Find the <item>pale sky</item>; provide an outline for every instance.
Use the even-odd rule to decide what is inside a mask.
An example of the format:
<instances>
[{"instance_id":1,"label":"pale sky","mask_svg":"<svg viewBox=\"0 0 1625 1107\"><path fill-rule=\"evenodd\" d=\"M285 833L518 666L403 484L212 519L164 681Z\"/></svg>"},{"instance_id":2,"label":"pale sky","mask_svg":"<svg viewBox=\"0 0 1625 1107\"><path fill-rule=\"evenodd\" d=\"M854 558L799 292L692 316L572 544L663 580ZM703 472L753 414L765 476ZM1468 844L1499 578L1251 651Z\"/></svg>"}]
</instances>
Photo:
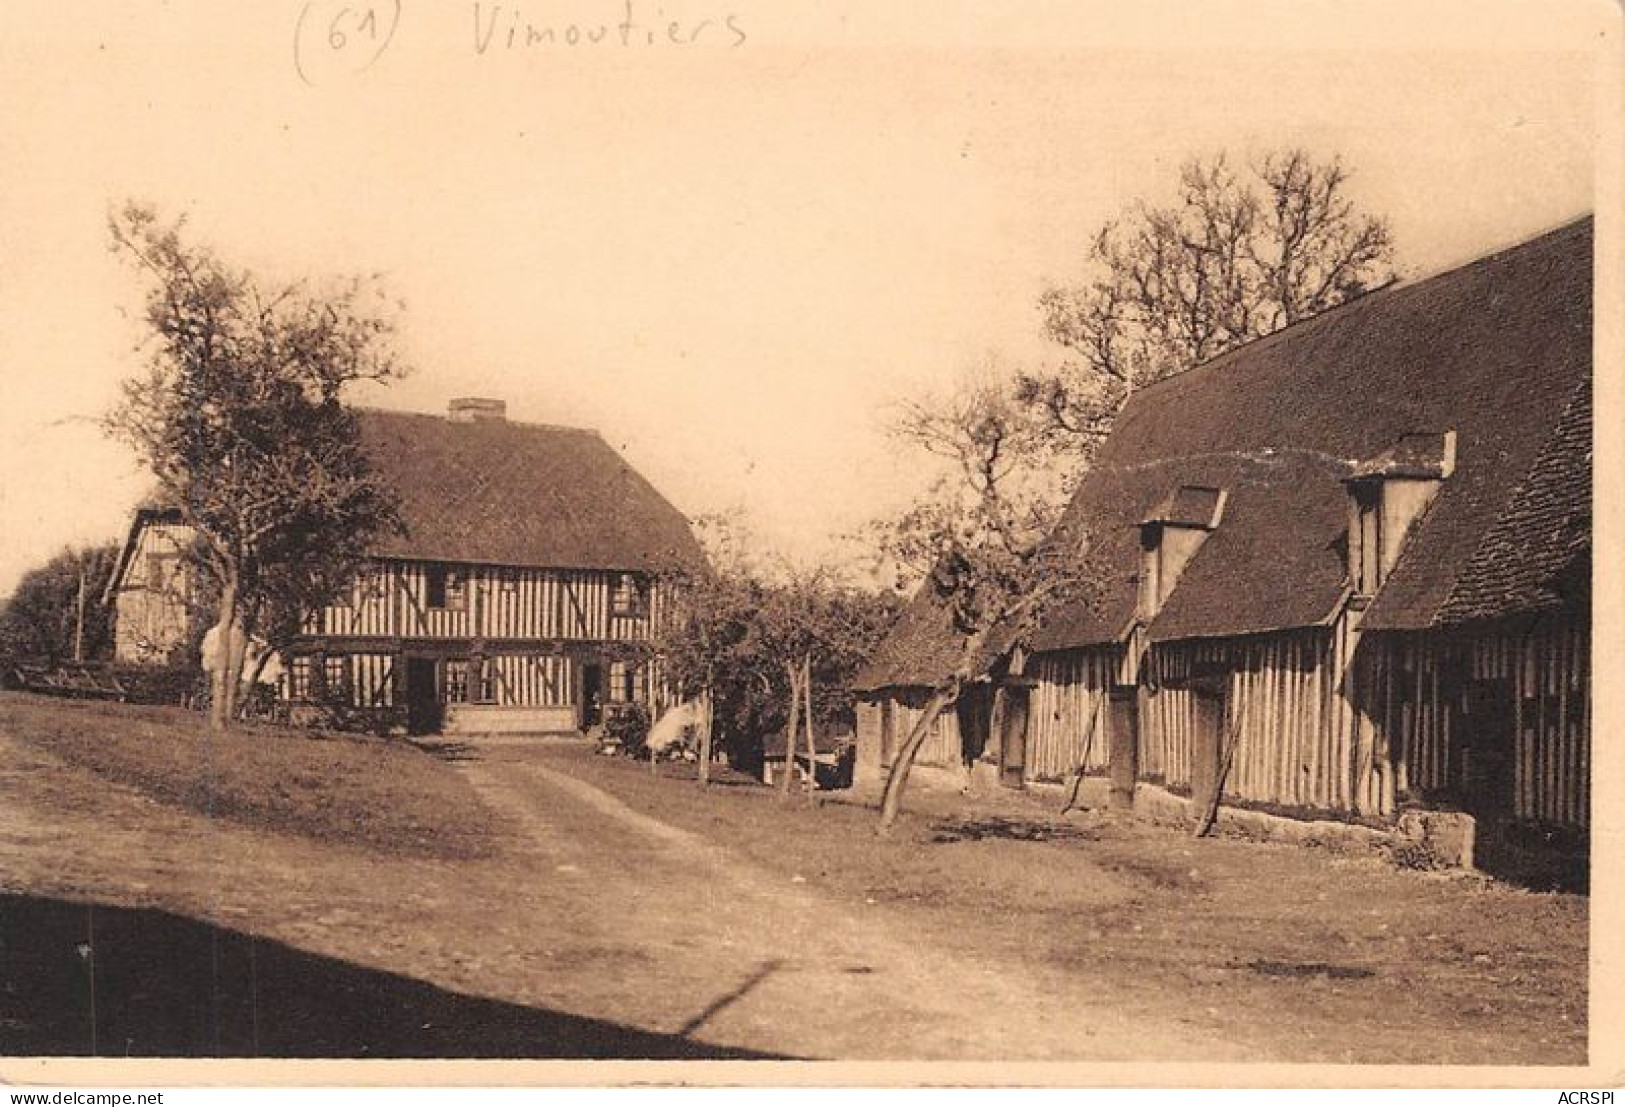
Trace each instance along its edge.
<instances>
[{"instance_id":1,"label":"pale sky","mask_svg":"<svg viewBox=\"0 0 1625 1107\"><path fill-rule=\"evenodd\" d=\"M0 594L64 544L117 537L145 484L127 454L90 425L136 367L138 280L107 251L108 205L134 197L191 217L194 233L227 257L269 274L380 273L406 305L398 346L416 374L365 403L438 412L453 395L500 396L514 419L595 427L685 512L741 509L768 545L802 559L828 552L833 537L901 504L927 480L924 467L881 435L882 405L997 350L1007 363L1046 357L1034 304L1045 284L1073 275L1091 231L1132 197L1164 191L1188 154L1298 146L1346 157L1360 204L1390 217L1403 271L1426 274L1544 230L1593 208L1598 43L1619 49L1614 5L1581 3L1018 4L635 0L624 45L625 0L534 0L501 6L453 0L400 0L398 26L369 69L369 28L331 21L358 1L6 3L0 19ZM504 45L514 14L562 40L570 24L607 32L599 45ZM640 41L675 21L688 46ZM375 2L381 42L396 6Z\"/></svg>"}]
</instances>

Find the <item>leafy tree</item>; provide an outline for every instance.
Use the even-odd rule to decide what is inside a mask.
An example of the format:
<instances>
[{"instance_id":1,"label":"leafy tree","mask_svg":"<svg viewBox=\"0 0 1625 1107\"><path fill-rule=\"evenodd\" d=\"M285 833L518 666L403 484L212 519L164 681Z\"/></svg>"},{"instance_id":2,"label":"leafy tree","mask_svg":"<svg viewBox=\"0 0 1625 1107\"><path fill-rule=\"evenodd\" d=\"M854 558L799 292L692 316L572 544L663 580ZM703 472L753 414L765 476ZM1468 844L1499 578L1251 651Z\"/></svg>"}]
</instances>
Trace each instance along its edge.
<instances>
[{"instance_id":1,"label":"leafy tree","mask_svg":"<svg viewBox=\"0 0 1625 1107\"><path fill-rule=\"evenodd\" d=\"M111 653L112 629L108 610L100 601L119 554L115 543L77 549L65 549L43 565L26 573L0 611L0 656L41 659L51 663L71 659L82 660L103 659Z\"/></svg>"},{"instance_id":2,"label":"leafy tree","mask_svg":"<svg viewBox=\"0 0 1625 1107\"><path fill-rule=\"evenodd\" d=\"M394 495L369 469L344 392L358 381L388 381L401 373L390 347L392 316L371 282L355 278L319 289L302 282L268 284L184 239L184 221L162 222L151 209L131 203L109 218L113 249L133 263L145 278L148 368L124 384L122 400L105 421L109 432L132 446L156 477L165 501L177 508L198 539L195 567L214 594L219 641L233 644L215 674L210 725L222 729L233 716L246 639L296 607L308 610L334 588L377 535L398 526Z\"/></svg>"},{"instance_id":3,"label":"leafy tree","mask_svg":"<svg viewBox=\"0 0 1625 1107\"><path fill-rule=\"evenodd\" d=\"M1040 414L1057 442L1086 456L1105 436L1116 413L1137 388L1351 299L1393 278L1391 236L1385 220L1359 211L1348 191L1350 173L1339 158L1321 161L1300 149L1269 153L1238 172L1224 153L1184 163L1175 202L1162 206L1136 201L1094 235L1079 283L1047 290L1039 299L1046 332L1068 355L1059 368L1019 375L1020 396Z\"/></svg>"},{"instance_id":4,"label":"leafy tree","mask_svg":"<svg viewBox=\"0 0 1625 1107\"><path fill-rule=\"evenodd\" d=\"M800 572L754 557L736 522L712 517L699 528L708 548L713 571L681 582L677 612L654 647L669 677L685 694L709 690L716 735L736 764L759 762L765 735L789 728L792 715L805 715L808 700L815 725L830 726L849 718L853 704L848 684L890 625L898 609L894 596L858 588L829 567Z\"/></svg>"}]
</instances>

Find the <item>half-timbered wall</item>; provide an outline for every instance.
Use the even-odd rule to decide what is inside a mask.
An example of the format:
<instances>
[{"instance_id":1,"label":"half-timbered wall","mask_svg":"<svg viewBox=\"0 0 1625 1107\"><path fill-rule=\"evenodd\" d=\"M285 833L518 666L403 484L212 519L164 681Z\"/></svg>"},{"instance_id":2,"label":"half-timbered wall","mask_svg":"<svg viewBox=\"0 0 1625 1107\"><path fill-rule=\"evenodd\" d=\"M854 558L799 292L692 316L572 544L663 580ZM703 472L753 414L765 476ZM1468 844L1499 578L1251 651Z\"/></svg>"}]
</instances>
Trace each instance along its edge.
<instances>
[{"instance_id":1,"label":"half-timbered wall","mask_svg":"<svg viewBox=\"0 0 1625 1107\"><path fill-rule=\"evenodd\" d=\"M1585 829L1589 824L1590 767L1589 622L1571 616L1474 632L1359 635L1345 616L1332 626L1241 638L1156 644L1141 659L1138 756L1140 778L1183 790L1190 787L1198 727L1213 725L1215 716L1198 702L1202 696L1222 698L1221 744L1237 738L1225 792L1236 799L1273 806L1390 818L1407 799L1459 798L1462 709L1467 681L1507 681L1512 689L1514 818ZM1029 777L1056 779L1077 768L1091 723L1097 728L1086 766L1095 772L1109 766L1109 713L1104 702L1111 683L1122 674L1114 654L1103 649L1039 655L1032 663L1036 681L1028 737Z\"/></svg>"},{"instance_id":2,"label":"half-timbered wall","mask_svg":"<svg viewBox=\"0 0 1625 1107\"><path fill-rule=\"evenodd\" d=\"M1204 713L1198 697L1222 696L1222 744L1236 743L1225 790L1228 795L1263 804L1331 810L1348 808L1354 773L1349 721L1341 718L1340 697L1335 694L1336 631L1303 630L1250 638L1158 644L1145 657L1139 747L1141 775L1178 788L1190 787L1198 727L1212 725L1213 715Z\"/></svg>"},{"instance_id":3,"label":"half-timbered wall","mask_svg":"<svg viewBox=\"0 0 1625 1107\"><path fill-rule=\"evenodd\" d=\"M888 769L894 754L902 745L923 713L923 707L930 694L926 689L890 688L866 695L855 704L856 734L860 759ZM939 714L916 758L915 765L936 768L958 768L962 762L958 718L951 706Z\"/></svg>"},{"instance_id":4,"label":"half-timbered wall","mask_svg":"<svg viewBox=\"0 0 1625 1107\"><path fill-rule=\"evenodd\" d=\"M1573 615L1559 615L1528 624L1488 627L1472 632L1371 635L1362 646L1357 675L1362 696L1394 751L1397 791L1422 796L1460 792L1459 748L1471 736L1454 732L1465 725L1460 707L1464 681L1507 681L1511 687L1513 750L1513 813L1518 820L1581 828L1589 827L1590 765L1590 621Z\"/></svg>"},{"instance_id":5,"label":"half-timbered wall","mask_svg":"<svg viewBox=\"0 0 1625 1107\"><path fill-rule=\"evenodd\" d=\"M1079 770L1104 773L1110 762L1110 713L1107 703L1112 686L1122 680L1122 650L1113 646L1095 649L1038 655L1031 663L1031 672L1036 681L1029 705L1025 774L1028 780L1061 781Z\"/></svg>"},{"instance_id":6,"label":"half-timbered wall","mask_svg":"<svg viewBox=\"0 0 1625 1107\"><path fill-rule=\"evenodd\" d=\"M383 637L637 641L648 640L669 603L669 588L661 584L648 585L646 576L632 575L639 588L629 594L618 571L538 569L409 561L378 561L360 574L343 602L328 606L308 624L310 634L346 637ZM442 605L431 604L431 591L437 592ZM439 576L438 588L431 589L432 576Z\"/></svg>"},{"instance_id":7,"label":"half-timbered wall","mask_svg":"<svg viewBox=\"0 0 1625 1107\"><path fill-rule=\"evenodd\" d=\"M182 555L190 541L190 529L180 524L150 523L140 527L115 603L114 659L127 663L165 662L172 650L186 643L189 630L189 574Z\"/></svg>"}]
</instances>

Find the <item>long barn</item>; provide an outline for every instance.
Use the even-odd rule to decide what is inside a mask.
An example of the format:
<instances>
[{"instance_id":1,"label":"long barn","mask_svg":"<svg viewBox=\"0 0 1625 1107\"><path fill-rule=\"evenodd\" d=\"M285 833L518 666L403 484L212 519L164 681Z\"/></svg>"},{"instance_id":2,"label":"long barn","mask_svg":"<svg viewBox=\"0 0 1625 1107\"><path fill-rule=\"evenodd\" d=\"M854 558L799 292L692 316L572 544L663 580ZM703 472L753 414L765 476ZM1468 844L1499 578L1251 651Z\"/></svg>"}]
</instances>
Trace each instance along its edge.
<instances>
[{"instance_id":1,"label":"long barn","mask_svg":"<svg viewBox=\"0 0 1625 1107\"><path fill-rule=\"evenodd\" d=\"M508 421L501 400L453 400L446 417L363 409L358 424L373 469L397 491L404 531L379 543L350 588L331 605L311 615L304 634L288 649L283 698L405 709L411 729L456 732L537 732L591 726L618 703L652 703L657 693L647 646L670 603L671 578L701 568L704 559L685 518L594 431ZM174 511L139 512L108 592L117 610L117 658L129 662L162 660L186 640L185 528Z\"/></svg>"},{"instance_id":2,"label":"long barn","mask_svg":"<svg viewBox=\"0 0 1625 1107\"><path fill-rule=\"evenodd\" d=\"M1060 781L1077 772L1110 776L1118 799L1153 786L1206 803L1222 788L1224 803L1292 815L1325 815L1388 824L1409 808L1460 810L1484 825L1583 839L1589 825L1592 278L1592 226L1589 218L1447 273L1378 291L1140 390L1125 408L1069 507L1063 526L1089 540L1093 600L1055 607L997 691L996 725L988 749L1009 782ZM882 669L865 688L872 720L895 713L912 692ZM945 647L914 641L906 652L922 657ZM874 723L870 741L883 746L884 728Z\"/></svg>"}]
</instances>

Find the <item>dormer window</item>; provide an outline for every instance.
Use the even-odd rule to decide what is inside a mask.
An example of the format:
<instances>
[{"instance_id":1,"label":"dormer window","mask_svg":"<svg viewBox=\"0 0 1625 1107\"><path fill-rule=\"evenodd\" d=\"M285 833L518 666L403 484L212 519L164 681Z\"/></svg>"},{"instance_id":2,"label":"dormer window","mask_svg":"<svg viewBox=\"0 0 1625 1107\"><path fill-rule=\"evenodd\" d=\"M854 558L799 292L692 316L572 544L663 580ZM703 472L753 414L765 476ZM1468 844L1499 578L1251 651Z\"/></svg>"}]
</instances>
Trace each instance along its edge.
<instances>
[{"instance_id":1,"label":"dormer window","mask_svg":"<svg viewBox=\"0 0 1625 1107\"><path fill-rule=\"evenodd\" d=\"M1408 533L1421 517L1444 481L1454 472L1456 460L1456 432L1405 435L1394 446L1358 466L1344 482L1349 491L1348 575L1353 592L1364 597L1374 595L1397 563Z\"/></svg>"},{"instance_id":2,"label":"dormer window","mask_svg":"<svg viewBox=\"0 0 1625 1107\"><path fill-rule=\"evenodd\" d=\"M1205 486L1185 485L1177 488L1140 523L1142 559L1137 613L1144 621L1154 618L1170 596L1180 576L1208 536L1221 522L1228 497L1226 490Z\"/></svg>"},{"instance_id":3,"label":"dormer window","mask_svg":"<svg viewBox=\"0 0 1625 1107\"><path fill-rule=\"evenodd\" d=\"M1381 486L1373 481L1349 484L1352 506L1348 546L1349 574L1354 593L1364 596L1374 595L1381 579L1379 556L1381 548Z\"/></svg>"}]
</instances>

